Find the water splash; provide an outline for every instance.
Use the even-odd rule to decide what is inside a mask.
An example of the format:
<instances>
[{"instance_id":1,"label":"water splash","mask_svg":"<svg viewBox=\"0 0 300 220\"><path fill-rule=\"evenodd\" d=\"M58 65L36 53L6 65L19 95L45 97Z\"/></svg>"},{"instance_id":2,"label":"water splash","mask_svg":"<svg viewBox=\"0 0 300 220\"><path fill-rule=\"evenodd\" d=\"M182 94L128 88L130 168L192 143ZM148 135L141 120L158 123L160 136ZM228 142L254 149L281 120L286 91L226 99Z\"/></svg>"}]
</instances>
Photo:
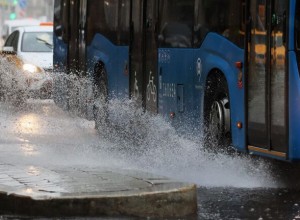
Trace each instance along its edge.
<instances>
[{"instance_id":1,"label":"water splash","mask_svg":"<svg viewBox=\"0 0 300 220\"><path fill-rule=\"evenodd\" d=\"M15 63L14 57L15 56L7 54L9 55L4 55L0 57L0 67L1 65L0 72L0 100L11 104L19 106L23 104L24 104L27 94L26 80L23 73L18 69L14 63Z\"/></svg>"},{"instance_id":2,"label":"water splash","mask_svg":"<svg viewBox=\"0 0 300 220\"><path fill-rule=\"evenodd\" d=\"M227 186L236 187L277 187L277 182L269 171L271 163L259 158L253 158L248 155L234 154L228 154L222 151L216 152L211 151L202 145L201 138L196 137L192 138L179 135L174 128L159 115L154 115L144 112L136 107L133 101L114 99L109 102L109 115L110 123L101 125L98 132L94 129L95 123L76 116L73 110L71 114L63 111L50 100L27 100L27 106L22 111L12 112L0 103L0 113L6 118L0 125L6 128L0 137L7 143L15 141L22 149L15 149L15 153L11 153L10 161L32 165L57 166L72 166L105 167L135 169L167 176L180 181L194 182L201 186L213 187L218 186L223 187ZM28 133L28 127L34 118L39 124L38 132ZM23 124L27 126L27 133L22 131ZM26 124L19 123L21 118L26 119ZM7 144L1 144L1 149L6 148ZM73 100L79 100L74 94ZM2 161L8 160L1 157ZM15 135L13 139L8 137ZM76 110L77 113L82 111Z\"/></svg>"},{"instance_id":3,"label":"water splash","mask_svg":"<svg viewBox=\"0 0 300 220\"><path fill-rule=\"evenodd\" d=\"M100 146L100 152L106 151L110 153L114 158L118 158L122 161L124 166L136 169L152 172L183 181L194 182L203 186L215 186L254 187L275 187L276 184L271 173L269 172L271 164L262 159L257 158L253 158L248 155L242 155L237 153L231 154L221 150L217 153L206 148L199 137L189 138L179 135L174 128L159 115L154 116L135 108L132 101L111 100L110 107L115 111L113 125L106 125L100 129L100 137L110 143L110 145Z\"/></svg>"}]
</instances>

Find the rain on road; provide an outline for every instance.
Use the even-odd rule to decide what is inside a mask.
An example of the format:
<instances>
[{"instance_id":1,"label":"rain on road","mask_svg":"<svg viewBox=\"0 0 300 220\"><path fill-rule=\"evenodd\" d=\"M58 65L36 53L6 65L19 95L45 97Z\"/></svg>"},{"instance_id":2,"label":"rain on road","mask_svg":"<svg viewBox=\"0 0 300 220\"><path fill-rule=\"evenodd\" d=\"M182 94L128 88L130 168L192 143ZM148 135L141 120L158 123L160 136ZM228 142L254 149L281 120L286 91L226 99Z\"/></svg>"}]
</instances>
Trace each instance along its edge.
<instances>
[{"instance_id":1,"label":"rain on road","mask_svg":"<svg viewBox=\"0 0 300 220\"><path fill-rule=\"evenodd\" d=\"M198 219L299 219L300 193L298 189L298 181L293 178L285 178L293 175L293 171L297 170L297 165L288 165L241 154L229 155L222 153L216 154L208 151L198 142L178 136L175 131L158 117L153 116L154 119L147 131L153 133L151 139L147 141L147 145L141 146L135 146L130 143L119 142L118 138L110 137L106 139L98 135L94 127L94 122L79 118L58 108L52 100L39 100L29 99L23 107L16 107L7 103L0 103L0 141L1 139L0 150L6 153L0 155L1 162L20 164L28 166L75 166L96 167L106 166L120 168L136 169L167 176L182 181L192 182L198 184ZM162 127L168 133L153 132L158 127ZM148 146L152 146L150 150Z\"/></svg>"}]
</instances>

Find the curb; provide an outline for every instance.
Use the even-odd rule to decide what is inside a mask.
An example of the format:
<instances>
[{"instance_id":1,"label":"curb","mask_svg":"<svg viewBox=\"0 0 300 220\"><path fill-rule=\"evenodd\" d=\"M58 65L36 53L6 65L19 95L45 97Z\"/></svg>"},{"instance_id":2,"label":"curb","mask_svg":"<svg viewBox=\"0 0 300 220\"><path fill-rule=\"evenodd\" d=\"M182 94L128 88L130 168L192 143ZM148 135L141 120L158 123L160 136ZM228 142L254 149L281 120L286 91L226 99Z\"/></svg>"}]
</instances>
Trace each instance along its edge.
<instances>
[{"instance_id":1,"label":"curb","mask_svg":"<svg viewBox=\"0 0 300 220\"><path fill-rule=\"evenodd\" d=\"M33 175L29 172L27 167L3 164L1 164L2 170L0 177L0 213L5 214L9 214L31 216L56 217L72 217L121 216L149 217L170 218L177 218L197 215L197 189L195 184L177 182L165 177L139 171L127 170L115 170L107 168L51 168L35 167L34 170L38 170L37 174Z\"/></svg>"}]
</instances>

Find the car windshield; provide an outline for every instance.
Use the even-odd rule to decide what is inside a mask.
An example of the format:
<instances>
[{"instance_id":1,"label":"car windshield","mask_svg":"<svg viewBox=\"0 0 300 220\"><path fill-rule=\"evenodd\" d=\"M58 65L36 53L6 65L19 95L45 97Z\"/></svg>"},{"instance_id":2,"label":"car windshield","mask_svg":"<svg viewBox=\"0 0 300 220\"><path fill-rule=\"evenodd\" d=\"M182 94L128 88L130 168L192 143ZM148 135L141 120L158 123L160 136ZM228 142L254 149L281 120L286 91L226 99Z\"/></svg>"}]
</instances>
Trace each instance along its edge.
<instances>
[{"instance_id":1,"label":"car windshield","mask_svg":"<svg viewBox=\"0 0 300 220\"><path fill-rule=\"evenodd\" d=\"M52 52L53 46L53 33L51 32L26 32L28 33L24 33L22 41L22 49L21 47L22 52Z\"/></svg>"}]
</instances>

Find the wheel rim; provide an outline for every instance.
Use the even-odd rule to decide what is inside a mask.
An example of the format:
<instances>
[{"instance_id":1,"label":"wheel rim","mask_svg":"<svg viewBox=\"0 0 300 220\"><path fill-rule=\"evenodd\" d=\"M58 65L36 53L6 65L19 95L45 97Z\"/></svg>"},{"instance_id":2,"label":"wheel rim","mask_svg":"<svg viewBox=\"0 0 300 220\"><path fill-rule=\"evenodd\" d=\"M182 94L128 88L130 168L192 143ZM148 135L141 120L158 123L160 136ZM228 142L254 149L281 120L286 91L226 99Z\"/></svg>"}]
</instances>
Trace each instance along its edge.
<instances>
[{"instance_id":1,"label":"wheel rim","mask_svg":"<svg viewBox=\"0 0 300 220\"><path fill-rule=\"evenodd\" d=\"M224 112L222 103L219 101L214 101L211 107L210 115L209 119L209 132L210 136L213 141L217 141L221 139L224 129Z\"/></svg>"}]
</instances>

